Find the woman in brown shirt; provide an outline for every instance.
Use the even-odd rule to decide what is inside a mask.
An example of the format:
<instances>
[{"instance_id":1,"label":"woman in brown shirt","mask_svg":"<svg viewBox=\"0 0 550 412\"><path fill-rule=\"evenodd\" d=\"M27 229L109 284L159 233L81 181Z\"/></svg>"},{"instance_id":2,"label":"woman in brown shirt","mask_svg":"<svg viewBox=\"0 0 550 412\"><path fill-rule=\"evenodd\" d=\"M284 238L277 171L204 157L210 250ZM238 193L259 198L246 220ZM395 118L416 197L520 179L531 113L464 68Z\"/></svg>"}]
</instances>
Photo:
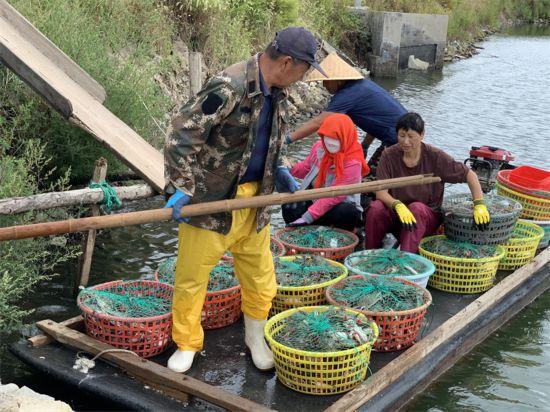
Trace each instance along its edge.
<instances>
[{"instance_id":1,"label":"woman in brown shirt","mask_svg":"<svg viewBox=\"0 0 550 412\"><path fill-rule=\"evenodd\" d=\"M434 233L441 224L440 208L442 203L445 183L467 183L474 199L474 218L477 224L482 226L488 224L490 217L483 200L483 193L476 174L467 167L436 147L423 143L424 131L424 122L418 113L407 113L398 120L396 127L399 142L383 152L377 171L377 179L386 179L430 173L441 178L441 182L419 186L412 186L376 192L377 200L372 203L366 214L366 249L375 249L381 247L382 240L386 233L391 232L399 238L401 250L416 253L421 239Z\"/></svg>"}]
</instances>

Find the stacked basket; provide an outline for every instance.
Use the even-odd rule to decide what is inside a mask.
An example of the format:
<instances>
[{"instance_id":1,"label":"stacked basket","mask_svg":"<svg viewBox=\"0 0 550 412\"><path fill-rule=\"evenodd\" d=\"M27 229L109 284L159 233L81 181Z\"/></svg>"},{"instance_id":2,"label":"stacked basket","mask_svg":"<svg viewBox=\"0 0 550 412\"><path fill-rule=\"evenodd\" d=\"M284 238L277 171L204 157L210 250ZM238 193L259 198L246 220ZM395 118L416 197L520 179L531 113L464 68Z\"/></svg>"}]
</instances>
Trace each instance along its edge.
<instances>
[{"instance_id":1,"label":"stacked basket","mask_svg":"<svg viewBox=\"0 0 550 412\"><path fill-rule=\"evenodd\" d=\"M501 270L514 270L530 262L534 257L539 244L545 233L543 229L539 226L526 220L519 220L516 225L510 239L503 246L506 250L506 256L500 262L498 268Z\"/></svg>"},{"instance_id":2,"label":"stacked basket","mask_svg":"<svg viewBox=\"0 0 550 412\"><path fill-rule=\"evenodd\" d=\"M500 245L506 244L511 237L522 210L521 204L512 199L496 195L489 195L484 198L491 217L490 223L483 229L476 227L473 216L473 203L470 195L456 194L445 198L443 205L445 236L434 236L423 239L420 244L419 253L433 262L436 268L434 275L430 278L429 285L443 291L462 294L481 293L493 287L500 261L505 257L506 249Z\"/></svg>"},{"instance_id":3,"label":"stacked basket","mask_svg":"<svg viewBox=\"0 0 550 412\"><path fill-rule=\"evenodd\" d=\"M484 230L479 229L475 224L473 217L473 203L471 195L467 194L457 194L445 197L442 205L442 209L444 216L444 231L446 236L453 241L464 242L481 245L499 245L505 243L510 237L517 221L522 211L521 203L505 197L492 195L488 195L484 198L488 208L491 213L491 218L488 227Z\"/></svg>"},{"instance_id":4,"label":"stacked basket","mask_svg":"<svg viewBox=\"0 0 550 412\"><path fill-rule=\"evenodd\" d=\"M521 218L539 226L544 230L544 235L538 244L538 248L544 248L548 247L550 240L550 172L540 169L527 166L521 166L513 170L503 170L498 173L497 178L497 192L503 196L509 197L521 203L523 207Z\"/></svg>"},{"instance_id":5,"label":"stacked basket","mask_svg":"<svg viewBox=\"0 0 550 412\"><path fill-rule=\"evenodd\" d=\"M221 260L212 271L210 279L211 281L215 275L215 271L220 270L230 271L234 278L230 283L222 287L213 288L210 281L203 308L201 324L204 329L216 329L230 325L237 321L241 315L241 288L233 274L233 264L229 261ZM160 282L166 283L170 285L174 285L175 267L176 258L172 257L163 262L155 273L155 279Z\"/></svg>"},{"instance_id":6,"label":"stacked basket","mask_svg":"<svg viewBox=\"0 0 550 412\"><path fill-rule=\"evenodd\" d=\"M522 218L540 221L550 221L550 172L527 166L522 166L512 170L503 170L498 173L497 178L497 194L508 197L517 201L523 206Z\"/></svg>"},{"instance_id":7,"label":"stacked basket","mask_svg":"<svg viewBox=\"0 0 550 412\"><path fill-rule=\"evenodd\" d=\"M352 252L359 242L358 238L354 233L340 229L311 225L312 226L290 227L276 231L275 238L281 242L289 255L298 254L316 254L332 260L341 261Z\"/></svg>"}]
</instances>

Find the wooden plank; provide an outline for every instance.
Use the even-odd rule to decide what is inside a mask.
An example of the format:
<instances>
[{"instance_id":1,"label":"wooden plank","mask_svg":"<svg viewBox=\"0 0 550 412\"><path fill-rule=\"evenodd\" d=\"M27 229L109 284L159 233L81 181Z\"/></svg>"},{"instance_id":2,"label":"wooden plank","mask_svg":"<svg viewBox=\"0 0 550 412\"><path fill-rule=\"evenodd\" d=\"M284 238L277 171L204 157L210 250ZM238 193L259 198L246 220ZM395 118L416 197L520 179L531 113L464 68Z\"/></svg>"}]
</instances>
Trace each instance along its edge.
<instances>
[{"instance_id":1,"label":"wooden plank","mask_svg":"<svg viewBox=\"0 0 550 412\"><path fill-rule=\"evenodd\" d=\"M189 376L174 372L165 367L145 359L126 353L105 353L102 358L116 365L124 370L130 375L142 381L168 388L174 391L181 391L205 400L213 404L235 411L270 411L264 406L200 381ZM82 333L73 330L50 320L37 321L37 327L61 343L89 353L95 355L104 350L111 349L114 347L95 340Z\"/></svg>"},{"instance_id":2,"label":"wooden plank","mask_svg":"<svg viewBox=\"0 0 550 412\"><path fill-rule=\"evenodd\" d=\"M95 229L89 229L82 240L82 254L80 260L79 275L77 280L75 283L75 295L77 294L80 286L87 286L89 280L94 246L95 246L96 233L97 233ZM95 162L93 174L91 181L97 184L105 180L107 173L107 162L105 158L100 158ZM100 216L100 207L97 205L92 205L92 216Z\"/></svg>"},{"instance_id":3,"label":"wooden plank","mask_svg":"<svg viewBox=\"0 0 550 412\"><path fill-rule=\"evenodd\" d=\"M10 23L19 33L27 38L30 43L34 45L38 49L56 65L63 70L66 74L100 102L104 102L106 95L105 91L102 86L52 42L47 38L13 7L4 0L0 0L0 15Z\"/></svg>"},{"instance_id":4,"label":"wooden plank","mask_svg":"<svg viewBox=\"0 0 550 412\"><path fill-rule=\"evenodd\" d=\"M162 154L142 138L138 134L102 105L101 98L99 100L65 71L66 65L58 66L59 61L40 48L41 44L34 44L37 38L32 36L28 37L18 31L21 26L8 19L5 13L0 16L0 55L2 59L9 59L8 66L23 79L27 82L53 106L72 122L84 129L117 155L121 160L142 177L157 191L162 191L164 186L164 167Z\"/></svg>"},{"instance_id":5,"label":"wooden plank","mask_svg":"<svg viewBox=\"0 0 550 412\"><path fill-rule=\"evenodd\" d=\"M16 74L37 93L43 97L47 102L65 118L68 119L72 113L72 106L70 101L57 89L49 83L45 81L40 75L33 70L11 50L5 44L6 42L0 30L0 60ZM4 24L4 20L0 19L0 28Z\"/></svg>"},{"instance_id":6,"label":"wooden plank","mask_svg":"<svg viewBox=\"0 0 550 412\"><path fill-rule=\"evenodd\" d=\"M78 316L59 322L59 324L67 327L73 329L80 330L84 328L84 322L82 316L78 314ZM38 347L46 345L54 341L51 337L43 334L39 334L31 337L26 340L34 347Z\"/></svg>"},{"instance_id":7,"label":"wooden plank","mask_svg":"<svg viewBox=\"0 0 550 412\"><path fill-rule=\"evenodd\" d=\"M189 66L189 70L190 92L190 98L194 97L202 88L202 75L203 71L202 58L202 53L198 52L188 52Z\"/></svg>"},{"instance_id":8,"label":"wooden plank","mask_svg":"<svg viewBox=\"0 0 550 412\"><path fill-rule=\"evenodd\" d=\"M550 287L550 248L542 252L530 263L514 272L447 321L434 331L369 378L362 385L345 395L326 410L331 412L355 410L361 407L371 410L394 410L406 403L458 360L526 305Z\"/></svg>"},{"instance_id":9,"label":"wooden plank","mask_svg":"<svg viewBox=\"0 0 550 412\"><path fill-rule=\"evenodd\" d=\"M0 199L0 215L12 215L27 212L33 210L43 210L71 206L78 206L98 204L103 201L104 195L102 189L91 189L86 188L82 189L45 193L29 196ZM118 196L122 201L127 200L136 200L149 198L154 196L158 193L148 184L138 184L130 186L114 186L113 188Z\"/></svg>"}]
</instances>

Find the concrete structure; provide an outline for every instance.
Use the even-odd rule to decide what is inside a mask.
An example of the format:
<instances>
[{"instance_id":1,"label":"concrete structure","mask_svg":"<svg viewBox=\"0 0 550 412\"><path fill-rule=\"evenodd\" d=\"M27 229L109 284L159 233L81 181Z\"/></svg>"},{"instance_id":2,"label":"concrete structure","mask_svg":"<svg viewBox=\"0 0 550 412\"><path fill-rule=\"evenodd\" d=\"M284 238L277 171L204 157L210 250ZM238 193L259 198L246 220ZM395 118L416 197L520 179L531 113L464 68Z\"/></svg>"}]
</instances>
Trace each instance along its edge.
<instances>
[{"instance_id":1,"label":"concrete structure","mask_svg":"<svg viewBox=\"0 0 550 412\"><path fill-rule=\"evenodd\" d=\"M353 12L358 13L364 22L366 29L370 34L372 51L368 55L369 69L374 76L383 77L395 77L399 70L407 68L409 56L413 55L418 58L429 63L432 69L442 69L447 32L448 20L448 15L402 13L373 11L364 6L359 8L352 8Z\"/></svg>"}]
</instances>

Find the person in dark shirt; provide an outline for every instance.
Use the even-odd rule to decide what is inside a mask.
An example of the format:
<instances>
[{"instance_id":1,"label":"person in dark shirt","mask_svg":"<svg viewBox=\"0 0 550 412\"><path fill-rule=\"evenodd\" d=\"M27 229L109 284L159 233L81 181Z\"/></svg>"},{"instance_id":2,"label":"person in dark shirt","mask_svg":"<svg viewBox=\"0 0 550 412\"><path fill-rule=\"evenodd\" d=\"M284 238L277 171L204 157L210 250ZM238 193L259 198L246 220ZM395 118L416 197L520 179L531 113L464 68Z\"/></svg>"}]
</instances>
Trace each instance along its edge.
<instances>
[{"instance_id":1,"label":"person in dark shirt","mask_svg":"<svg viewBox=\"0 0 550 412\"><path fill-rule=\"evenodd\" d=\"M424 122L418 113L407 113L399 119L395 128L398 136L398 144L386 149L381 157L377 172L377 180L432 173L441 178L441 182L425 185L404 187L376 192L376 201L372 202L366 214L365 225L365 249L380 249L384 235L392 231L400 241L400 248L404 251L417 253L420 241L424 237L435 233L441 223L441 215L440 210L443 199L444 183L467 183L471 192L474 205L473 212L475 223L480 226L488 225L490 218L489 213L484 203L482 190L477 175L461 162L457 162L450 156L436 147L423 143L424 131Z\"/></svg>"},{"instance_id":2,"label":"person in dark shirt","mask_svg":"<svg viewBox=\"0 0 550 412\"><path fill-rule=\"evenodd\" d=\"M321 66L328 75L328 79L314 69L308 76L305 81L318 81L323 80L323 85L333 96L327 107L321 114L307 122L295 131L285 137L287 144L306 137L318 130L324 119L332 113L340 113L347 114L357 126L367 134L362 144L364 155L366 156L368 148L375 138L381 141L380 149L376 151L369 162L369 166L375 166L384 148L394 145L397 141L395 126L398 119L408 111L387 91L372 81L364 78L359 72L348 64L336 54L332 52L321 62Z\"/></svg>"}]
</instances>

